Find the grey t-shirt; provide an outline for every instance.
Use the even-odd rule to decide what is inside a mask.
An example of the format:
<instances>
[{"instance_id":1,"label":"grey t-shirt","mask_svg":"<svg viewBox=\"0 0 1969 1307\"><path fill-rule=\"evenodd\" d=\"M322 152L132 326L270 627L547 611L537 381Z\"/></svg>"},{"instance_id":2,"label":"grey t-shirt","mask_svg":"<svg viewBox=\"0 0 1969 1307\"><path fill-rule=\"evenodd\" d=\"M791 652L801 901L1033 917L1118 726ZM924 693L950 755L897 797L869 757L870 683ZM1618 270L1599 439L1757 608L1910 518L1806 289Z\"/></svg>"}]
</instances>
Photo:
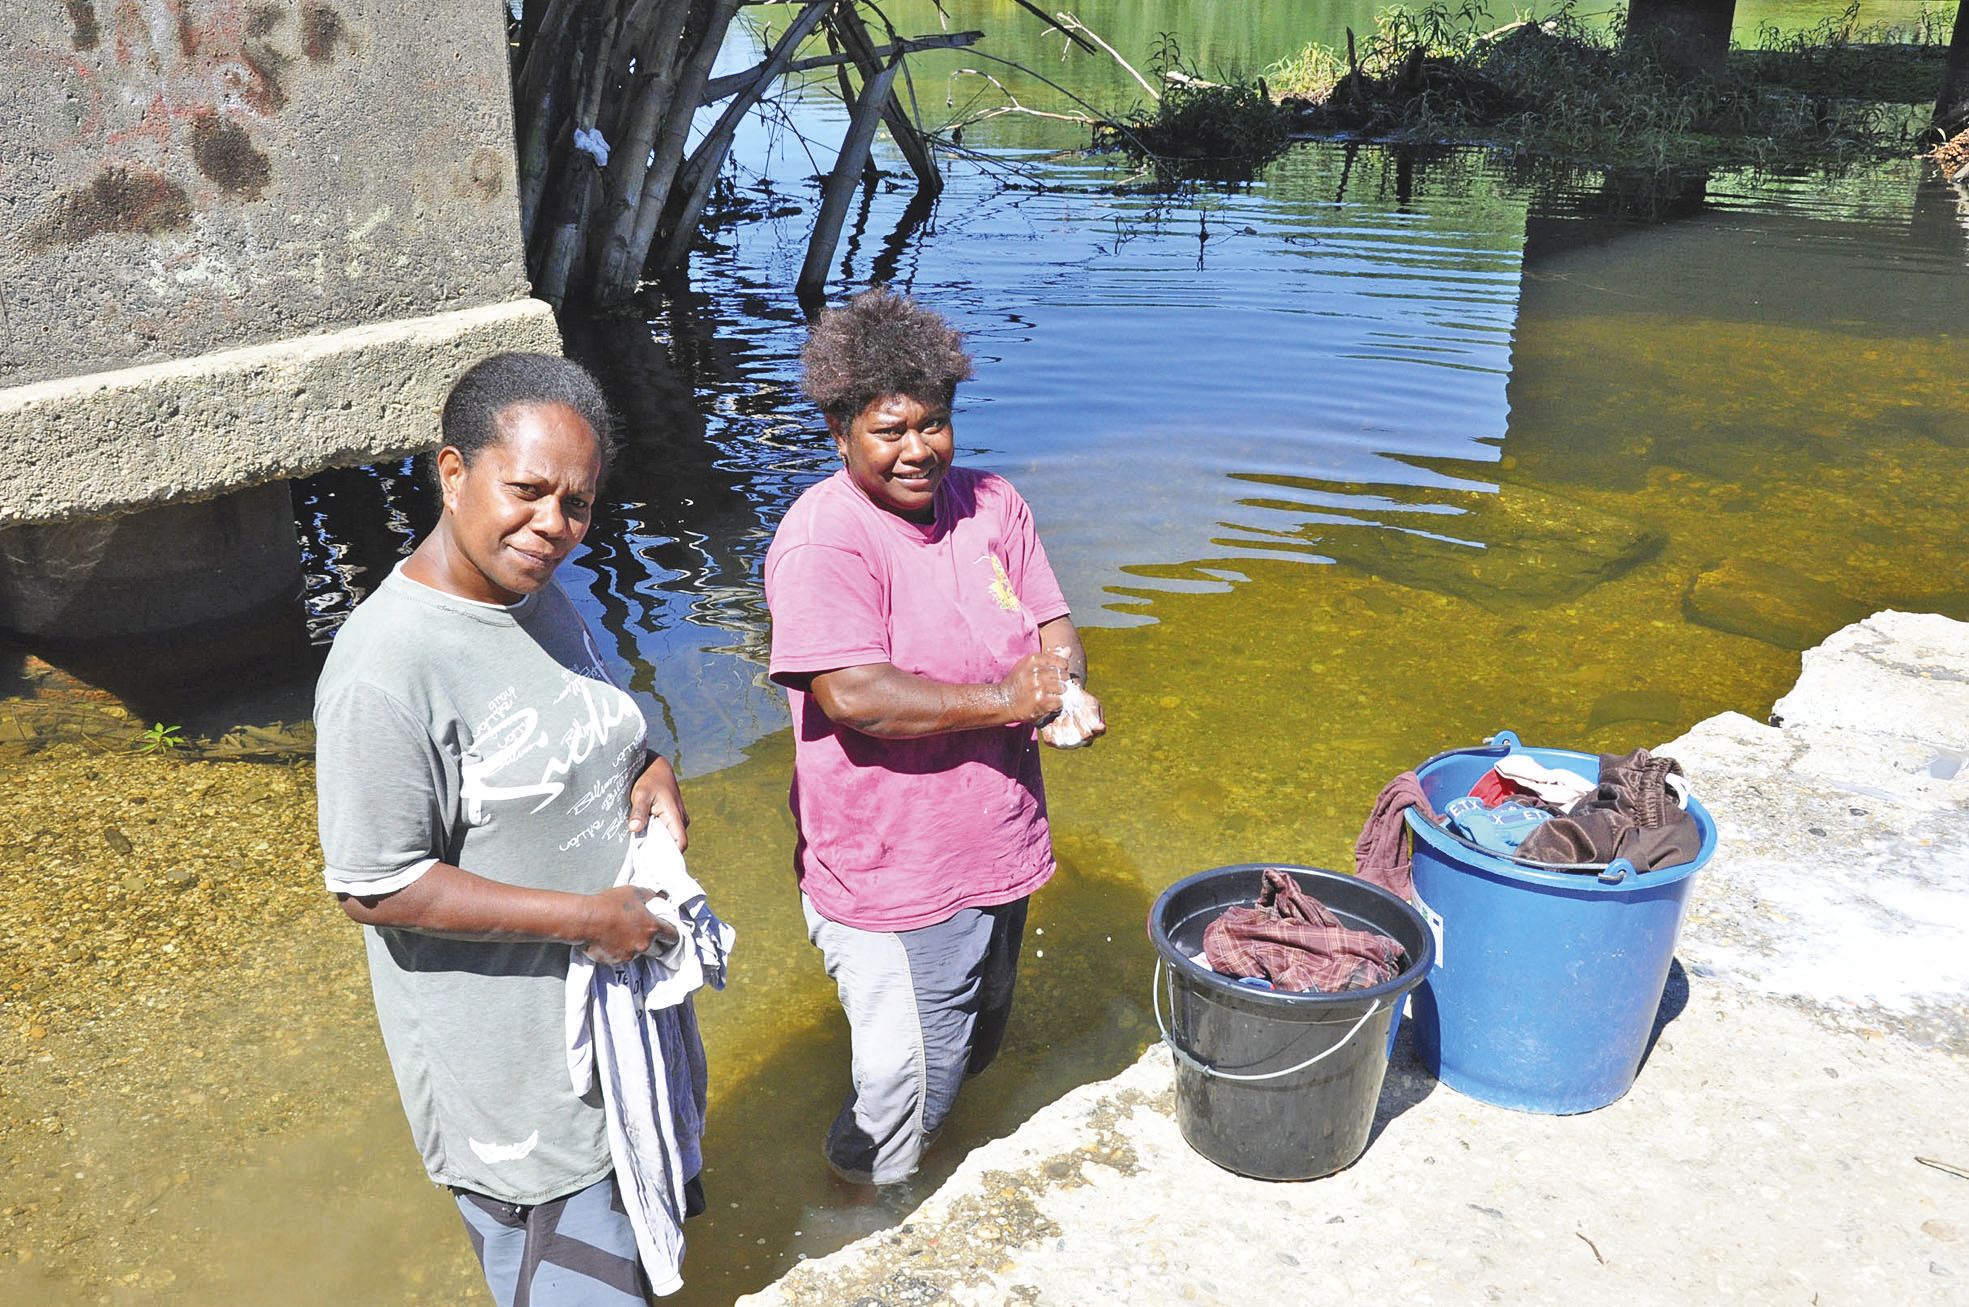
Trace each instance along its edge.
<instances>
[{"instance_id":1,"label":"grey t-shirt","mask_svg":"<svg viewBox=\"0 0 1969 1307\"><path fill-rule=\"evenodd\" d=\"M613 884L627 850L627 797L644 760L645 723L633 699L613 684L579 614L555 584L510 607L474 603L408 580L398 569L354 611L338 634L317 687L316 712L320 836L330 890L359 896L403 889L439 859L486 878L524 886L590 893ZM565 1053L564 989L569 949L565 943L457 941L400 929L364 928L376 1010L412 1132L432 1179L513 1203L534 1204L580 1189L610 1171L600 1097L571 1091Z\"/></svg>"}]
</instances>

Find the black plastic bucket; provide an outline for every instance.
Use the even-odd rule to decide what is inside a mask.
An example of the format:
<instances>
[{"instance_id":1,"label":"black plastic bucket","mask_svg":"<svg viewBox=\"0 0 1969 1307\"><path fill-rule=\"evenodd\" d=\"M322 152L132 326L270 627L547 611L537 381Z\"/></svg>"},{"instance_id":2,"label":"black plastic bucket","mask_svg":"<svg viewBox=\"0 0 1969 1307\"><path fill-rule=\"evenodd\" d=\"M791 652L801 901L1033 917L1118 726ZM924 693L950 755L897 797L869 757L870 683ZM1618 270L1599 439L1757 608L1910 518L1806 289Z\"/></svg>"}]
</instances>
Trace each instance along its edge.
<instances>
[{"instance_id":1,"label":"black plastic bucket","mask_svg":"<svg viewBox=\"0 0 1969 1307\"><path fill-rule=\"evenodd\" d=\"M1334 871L1277 864L1243 864L1199 872L1167 888L1151 907L1147 931L1159 954L1154 992L1158 1021L1163 1022L1166 970L1168 1019L1162 1030L1176 1060L1177 1119L1185 1140L1205 1158L1236 1173L1263 1179L1296 1180L1328 1175L1353 1163L1366 1147L1404 1001L1433 964L1434 939L1418 911L1377 886ZM1246 987L1191 960L1202 950L1203 930L1227 908L1256 902L1267 866L1285 870L1351 928L1376 930L1395 939L1403 951L1403 970L1380 986L1334 994L1290 993Z\"/></svg>"}]
</instances>

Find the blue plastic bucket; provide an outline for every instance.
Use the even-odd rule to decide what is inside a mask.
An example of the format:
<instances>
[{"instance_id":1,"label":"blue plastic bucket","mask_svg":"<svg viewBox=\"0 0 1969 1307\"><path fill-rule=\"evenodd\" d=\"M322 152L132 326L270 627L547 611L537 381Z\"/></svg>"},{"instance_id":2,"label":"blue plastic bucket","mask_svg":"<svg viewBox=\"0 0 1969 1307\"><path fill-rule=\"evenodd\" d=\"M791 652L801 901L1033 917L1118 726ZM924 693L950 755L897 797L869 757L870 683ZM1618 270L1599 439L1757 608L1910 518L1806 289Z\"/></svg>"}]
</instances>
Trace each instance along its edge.
<instances>
[{"instance_id":1,"label":"blue plastic bucket","mask_svg":"<svg viewBox=\"0 0 1969 1307\"><path fill-rule=\"evenodd\" d=\"M1687 864L1640 873L1622 859L1601 872L1541 870L1487 852L1407 811L1413 841L1416 905L1437 936L1433 966L1412 1000L1417 1054L1442 1083L1481 1101L1524 1111L1565 1115L1595 1110L1621 1098L1636 1077L1659 1008L1693 877L1715 851L1716 825L1693 796L1686 802L1702 836L1698 854ZM1416 769L1422 790L1436 810L1470 790L1501 756L1518 751L1545 765L1598 779L1598 756L1567 750L1523 747L1511 732L1501 732L1489 745L1440 755Z\"/></svg>"}]
</instances>

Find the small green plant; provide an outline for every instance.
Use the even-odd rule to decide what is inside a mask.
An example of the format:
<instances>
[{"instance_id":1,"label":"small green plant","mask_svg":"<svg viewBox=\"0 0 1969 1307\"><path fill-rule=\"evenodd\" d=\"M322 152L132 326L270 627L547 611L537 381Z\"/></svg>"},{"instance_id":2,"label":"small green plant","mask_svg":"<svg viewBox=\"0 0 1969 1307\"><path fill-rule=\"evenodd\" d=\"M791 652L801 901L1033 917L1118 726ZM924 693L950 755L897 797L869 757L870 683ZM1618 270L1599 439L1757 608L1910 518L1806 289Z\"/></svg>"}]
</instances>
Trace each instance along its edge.
<instances>
[{"instance_id":1,"label":"small green plant","mask_svg":"<svg viewBox=\"0 0 1969 1307\"><path fill-rule=\"evenodd\" d=\"M1283 151L1289 139L1287 124L1263 80L1233 80L1226 84L1203 80L1185 61L1175 34L1159 33L1149 66L1157 81L1167 84L1155 104L1127 121L1127 132L1109 131L1102 142L1148 158L1163 177L1244 181Z\"/></svg>"},{"instance_id":2,"label":"small green plant","mask_svg":"<svg viewBox=\"0 0 1969 1307\"><path fill-rule=\"evenodd\" d=\"M188 743L182 734L181 727L175 724L153 723L139 738L136 748L139 753L169 752L183 747Z\"/></svg>"}]
</instances>

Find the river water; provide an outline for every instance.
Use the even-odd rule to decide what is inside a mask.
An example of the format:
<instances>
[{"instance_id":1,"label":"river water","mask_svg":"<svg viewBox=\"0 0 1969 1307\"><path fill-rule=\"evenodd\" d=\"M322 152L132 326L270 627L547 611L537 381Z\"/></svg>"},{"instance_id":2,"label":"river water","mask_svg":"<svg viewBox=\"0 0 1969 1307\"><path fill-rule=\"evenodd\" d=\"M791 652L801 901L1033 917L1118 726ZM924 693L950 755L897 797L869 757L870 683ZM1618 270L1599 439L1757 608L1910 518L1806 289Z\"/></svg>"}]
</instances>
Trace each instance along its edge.
<instances>
[{"instance_id":1,"label":"river water","mask_svg":"<svg viewBox=\"0 0 1969 1307\"><path fill-rule=\"evenodd\" d=\"M1113 733L1091 751L1047 757L1059 874L1035 902L1014 1030L999 1065L970 1087L923 1177L873 1200L830 1179L818 1139L846 1084L846 1030L799 921L784 795L791 755L782 697L764 681L759 563L781 512L833 463L823 426L796 392L803 317L790 292L841 111L814 85L742 142L740 185L756 215L705 239L690 287L627 319L570 324L570 348L602 374L625 414L628 449L590 543L561 575L687 777L694 869L742 933L735 984L699 1004L714 1072L705 1218L692 1224L685 1302L721 1303L906 1212L966 1154L1074 1085L1119 1071L1152 1039L1144 913L1157 889L1193 869L1261 858L1341 867L1380 783L1428 754L1509 727L1533 742L1607 750L1658 743L1723 710L1761 717L1798 672L1798 649L1882 606L1969 614L1958 558L1966 507L1969 210L1907 163L1831 180L1727 172L1655 187L1535 176L1478 152L1299 145L1246 188L1170 196L1111 159L1063 153L1075 129L1012 117L974 128L935 208L916 212L899 159L851 220L833 289L889 279L956 319L979 361L956 414L960 459L1008 475L1028 498L1083 630ZM316 889L306 763L216 765L90 754L75 744L0 759L11 792L75 790L75 820L29 825L4 868L11 881L100 863L104 804L128 832L180 830L178 845L102 891L107 912L55 903L4 924L61 946L17 949L6 973L0 1149L11 1177L0 1214L0 1301L386 1302L471 1300L475 1274L448 1199L421 1179L373 1028L355 933ZM161 719L209 733L233 722L302 716L320 645L431 519L410 467L325 472L294 488L310 583L294 652L218 683L150 692L122 729ZM1160 28L1177 28L1199 69L1252 68L1366 14L1330 6L1293 28L1291 6L1266 6L1264 24L1203 20L1249 6L1201 6L1146 22L1114 2L1081 12L1143 64ZM133 955L153 883L184 866L204 910L180 914L173 941L207 941L208 917L262 925L163 957ZM1119 73L1032 37L989 45L1108 105L1127 92ZM917 72L919 104L962 106L979 83L953 55ZM1032 25L1010 5L951 7L953 27ZM937 30L924 5L896 11L904 32Z\"/></svg>"}]
</instances>

